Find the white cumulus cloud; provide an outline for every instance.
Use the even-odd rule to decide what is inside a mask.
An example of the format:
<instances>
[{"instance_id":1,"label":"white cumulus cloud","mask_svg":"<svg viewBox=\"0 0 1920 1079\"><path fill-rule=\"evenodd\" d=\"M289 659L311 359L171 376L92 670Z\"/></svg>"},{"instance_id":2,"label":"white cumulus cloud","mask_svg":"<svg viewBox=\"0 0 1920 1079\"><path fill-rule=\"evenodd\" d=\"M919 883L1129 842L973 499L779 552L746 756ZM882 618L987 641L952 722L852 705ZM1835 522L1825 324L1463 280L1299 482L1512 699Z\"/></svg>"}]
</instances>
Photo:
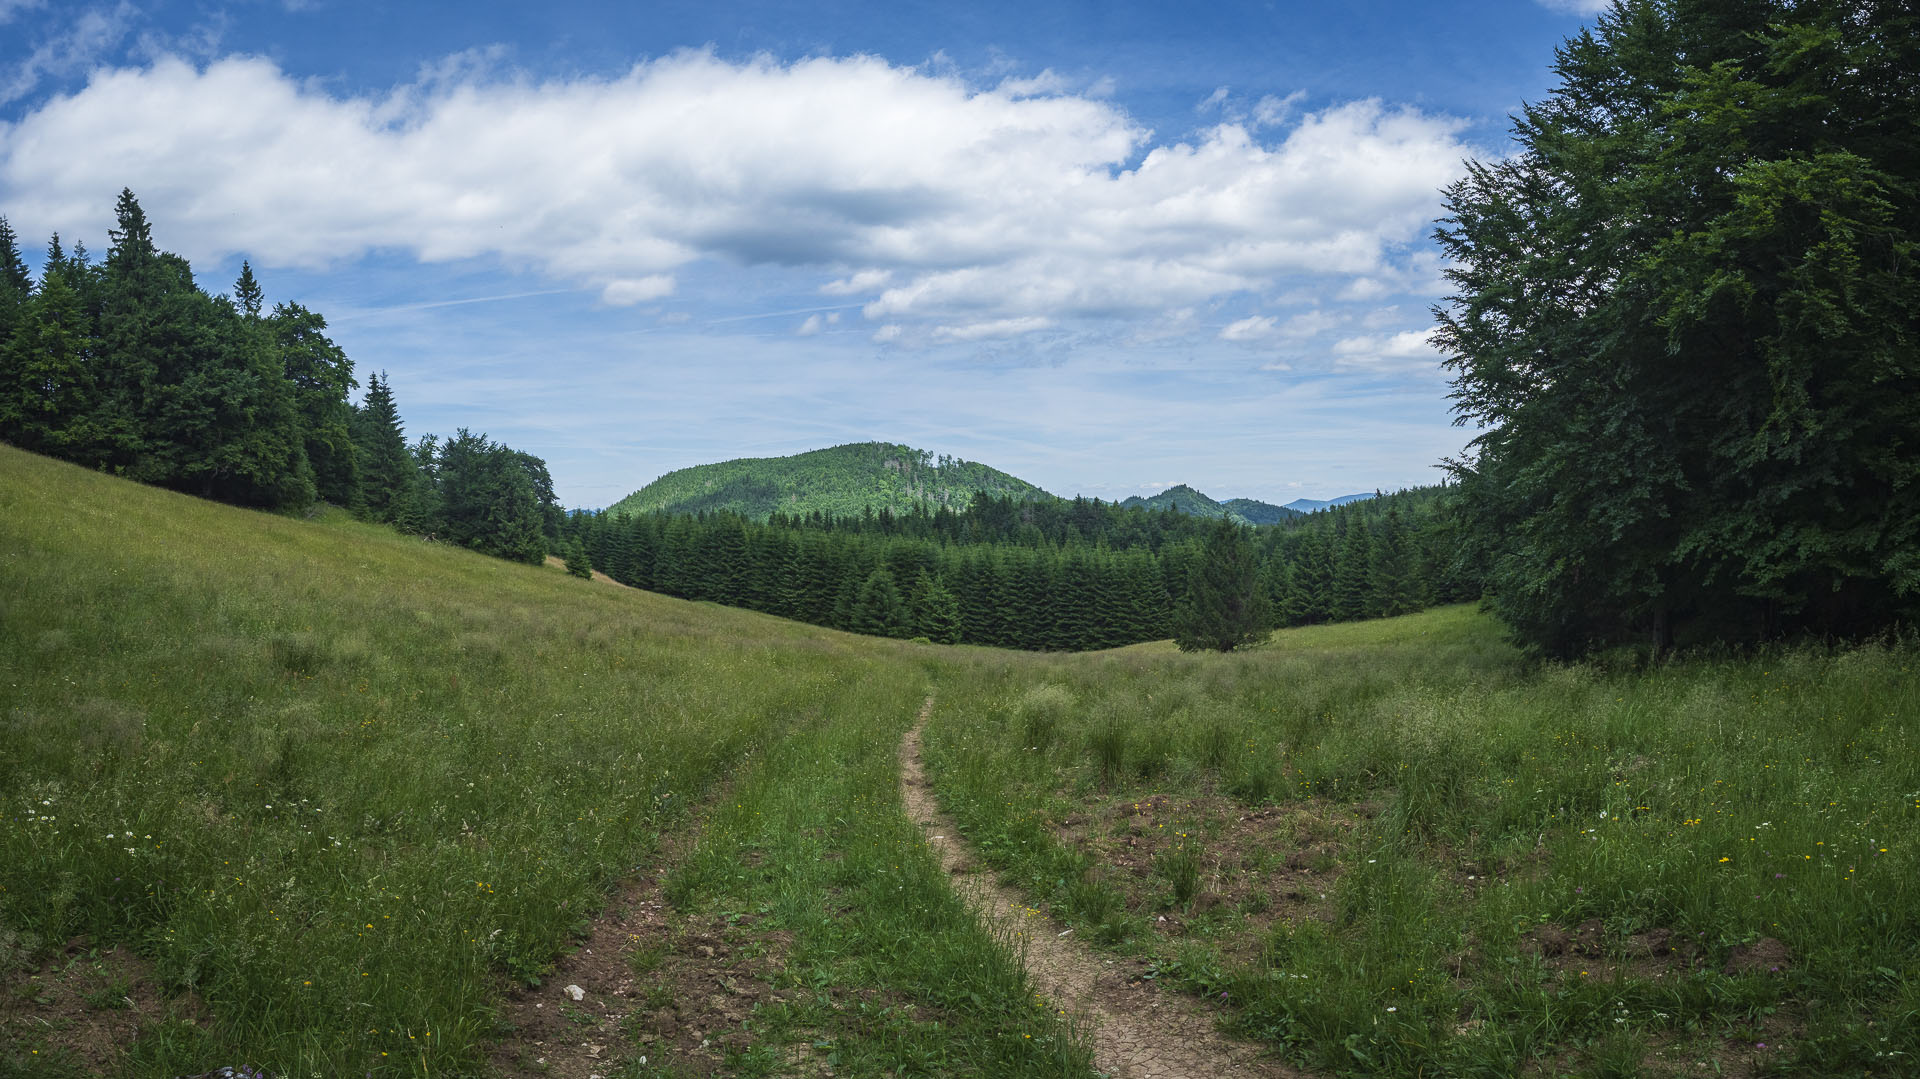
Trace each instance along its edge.
<instances>
[{"instance_id":1,"label":"white cumulus cloud","mask_svg":"<svg viewBox=\"0 0 1920 1079\"><path fill-rule=\"evenodd\" d=\"M259 264L319 266L396 248L428 262L485 256L599 291L607 304L634 304L673 292L676 270L701 260L816 270L827 295L871 295L866 316L893 325L917 321L949 340L1013 334L1078 317L1147 318L1301 274L1391 280L1439 207L1438 191L1471 155L1456 120L1366 99L1307 113L1273 141L1240 123L1222 123L1185 142L1161 143L1096 88L1073 93L1053 74L981 88L952 75L864 56L730 62L696 50L644 62L615 78L515 79L463 54L382 95L346 96L251 56L198 64L167 56L141 67L96 70L83 90L53 98L0 129L0 203L21 233L102 239L114 197L123 185L135 189L166 246L197 260L245 253ZM1276 117L1295 105L1291 97L1255 110Z\"/></svg>"},{"instance_id":2,"label":"white cumulus cloud","mask_svg":"<svg viewBox=\"0 0 1920 1079\"><path fill-rule=\"evenodd\" d=\"M1381 365L1392 361L1413 360L1437 362L1440 356L1431 343L1433 328L1385 335L1362 335L1338 340L1332 348L1337 363L1348 366Z\"/></svg>"},{"instance_id":3,"label":"white cumulus cloud","mask_svg":"<svg viewBox=\"0 0 1920 1079\"><path fill-rule=\"evenodd\" d=\"M650 275L639 279L619 279L607 283L602 289L602 301L614 306L627 306L663 297L674 292L675 280L669 275Z\"/></svg>"}]
</instances>

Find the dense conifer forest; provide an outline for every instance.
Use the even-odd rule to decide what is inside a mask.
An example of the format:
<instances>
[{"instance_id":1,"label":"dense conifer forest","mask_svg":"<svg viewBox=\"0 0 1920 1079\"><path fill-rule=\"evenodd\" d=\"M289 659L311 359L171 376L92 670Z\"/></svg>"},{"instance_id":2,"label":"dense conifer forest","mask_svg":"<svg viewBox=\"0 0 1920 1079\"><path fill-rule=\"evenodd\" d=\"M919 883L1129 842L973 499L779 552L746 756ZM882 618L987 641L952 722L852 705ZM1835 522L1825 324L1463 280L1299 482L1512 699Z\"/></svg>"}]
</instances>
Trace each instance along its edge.
<instances>
[{"instance_id":1,"label":"dense conifer forest","mask_svg":"<svg viewBox=\"0 0 1920 1079\"><path fill-rule=\"evenodd\" d=\"M122 190L105 262L95 263L81 242L68 251L57 234L50 240L38 283L30 277L12 227L0 216L0 441L128 478L238 505L297 512L319 501L345 506L370 519L512 560L541 561L562 518L544 461L462 429L448 439L427 434L408 445L390 386L381 375L369 375L363 403L351 404L348 394L359 386L350 359L326 334L326 318L292 301L266 310L262 285L245 263L231 295L211 296L197 286L187 260L156 248L150 223L132 192Z\"/></svg>"},{"instance_id":2,"label":"dense conifer forest","mask_svg":"<svg viewBox=\"0 0 1920 1079\"><path fill-rule=\"evenodd\" d=\"M574 514L566 526L601 572L634 587L758 610L798 620L871 634L1040 650L1085 650L1171 637L1210 533L1221 524L1170 510L1153 511L1083 499L1035 501L979 495L963 510L919 508L908 514L773 516L763 523L732 514ZM1251 539L1269 628L1397 615L1479 596L1470 568L1456 561L1441 505L1444 489L1428 487L1297 518L1257 530L1226 524Z\"/></svg>"}]
</instances>

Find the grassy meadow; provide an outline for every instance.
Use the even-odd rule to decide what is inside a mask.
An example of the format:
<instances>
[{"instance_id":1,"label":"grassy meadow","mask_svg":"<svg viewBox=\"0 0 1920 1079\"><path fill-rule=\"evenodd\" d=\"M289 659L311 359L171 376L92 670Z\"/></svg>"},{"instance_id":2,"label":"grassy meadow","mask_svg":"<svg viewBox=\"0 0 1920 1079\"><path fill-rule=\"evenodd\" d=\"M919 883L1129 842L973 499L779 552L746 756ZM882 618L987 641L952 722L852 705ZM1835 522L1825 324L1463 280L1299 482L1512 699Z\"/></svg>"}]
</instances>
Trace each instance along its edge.
<instances>
[{"instance_id":1,"label":"grassy meadow","mask_svg":"<svg viewBox=\"0 0 1920 1079\"><path fill-rule=\"evenodd\" d=\"M330 514L303 521L217 506L0 448L0 970L22 1008L36 990L19 978L76 938L135 949L169 992L194 996L206 1020L150 1023L115 1064L127 1075L175 1076L246 1064L276 1075L453 1075L485 1072L490 1046L514 1035L497 1002L506 986L536 981L625 877L659 877L680 911L744 911L784 952L785 1004L747 1030L727 1067L751 1074L793 1038L845 1074L877 1074L876 1058L919 1061L924 1073L1086 1075L1085 1057L1056 1018L1036 1011L1015 960L973 924L898 806L893 753L931 683L924 650L649 595L424 543ZM58 1035L7 1027L0 1074L88 1074ZM911 1008L847 1007L847 995L884 991ZM678 1074L658 1052L621 1075Z\"/></svg>"},{"instance_id":2,"label":"grassy meadow","mask_svg":"<svg viewBox=\"0 0 1920 1079\"><path fill-rule=\"evenodd\" d=\"M949 697L926 738L929 766L951 809L999 866L1089 935L1139 957L1143 974L1216 1000L1229 1027L1330 1075L1914 1075L1920 1064L1920 649L1911 644L1683 660L1641 671L1521 663L1483 615L1455 607L1387 621L1288 631L1245 655L1194 657L1144 645L1099 656L1009 659L970 695Z\"/></svg>"},{"instance_id":3,"label":"grassy meadow","mask_svg":"<svg viewBox=\"0 0 1920 1079\"><path fill-rule=\"evenodd\" d=\"M685 923L723 924L752 950L777 954L768 990L709 1057L610 1058L605 1074L1092 1075L1087 1049L1059 1016L1036 1005L1013 951L974 924L898 803L895 748L931 694L925 757L939 797L1002 875L1137 975L1209 999L1227 1027L1325 1075L1906 1075L1920 1069L1920 648L1911 643L1689 659L1645 669L1527 664L1470 608L1290 632L1242 655L1185 656L1164 645L1055 657L868 639L483 558L324 513L306 521L221 507L0 448L0 988L0 1021L35 1009L35 974L116 945L134 951L181 1014L145 1022L112 1056L119 1075L173 1077L244 1064L277 1075L469 1075L537 1067L500 1054L517 1036L508 995L541 982L625 881L648 881ZM0 1076L88 1074L55 1018L0 1027ZM650 1006L665 1004L659 954L633 955Z\"/></svg>"}]
</instances>

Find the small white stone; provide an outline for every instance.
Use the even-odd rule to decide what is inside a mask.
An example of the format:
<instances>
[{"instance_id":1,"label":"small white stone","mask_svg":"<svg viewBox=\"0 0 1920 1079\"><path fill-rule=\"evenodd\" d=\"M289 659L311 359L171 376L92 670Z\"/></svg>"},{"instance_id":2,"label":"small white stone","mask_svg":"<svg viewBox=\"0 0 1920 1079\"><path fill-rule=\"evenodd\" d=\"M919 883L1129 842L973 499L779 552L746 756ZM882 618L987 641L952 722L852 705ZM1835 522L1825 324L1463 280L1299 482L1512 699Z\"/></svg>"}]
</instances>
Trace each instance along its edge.
<instances>
[{"instance_id":1,"label":"small white stone","mask_svg":"<svg viewBox=\"0 0 1920 1079\"><path fill-rule=\"evenodd\" d=\"M569 984L564 988L563 992L575 1002L579 1002L583 1000L586 994L582 988L575 984Z\"/></svg>"}]
</instances>

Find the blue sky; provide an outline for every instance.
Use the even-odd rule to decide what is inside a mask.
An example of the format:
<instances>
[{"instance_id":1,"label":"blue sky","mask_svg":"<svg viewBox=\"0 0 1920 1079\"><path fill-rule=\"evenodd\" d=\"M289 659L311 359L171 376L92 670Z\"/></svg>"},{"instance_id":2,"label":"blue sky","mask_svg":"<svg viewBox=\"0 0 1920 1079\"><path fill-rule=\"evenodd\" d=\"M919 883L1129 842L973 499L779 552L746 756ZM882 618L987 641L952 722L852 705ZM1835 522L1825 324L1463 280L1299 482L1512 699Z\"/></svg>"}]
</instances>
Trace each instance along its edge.
<instances>
[{"instance_id":1,"label":"blue sky","mask_svg":"<svg viewBox=\"0 0 1920 1079\"><path fill-rule=\"evenodd\" d=\"M226 292L246 257L273 301L296 300L322 313L360 371L387 371L411 435L467 427L545 458L568 506L604 506L674 467L880 439L985 462L1057 492L1117 499L1185 482L1215 496L1279 501L1430 483L1471 433L1450 424L1445 373L1425 339L1444 283L1428 233L1463 159L1505 154L1509 113L1550 89L1552 50L1598 7L1587 0L1309 4L972 3L360 4L321 0L167 3L0 0L0 207L36 259L51 232L104 253L115 194L133 188L165 248L189 257L206 288Z\"/></svg>"}]
</instances>

